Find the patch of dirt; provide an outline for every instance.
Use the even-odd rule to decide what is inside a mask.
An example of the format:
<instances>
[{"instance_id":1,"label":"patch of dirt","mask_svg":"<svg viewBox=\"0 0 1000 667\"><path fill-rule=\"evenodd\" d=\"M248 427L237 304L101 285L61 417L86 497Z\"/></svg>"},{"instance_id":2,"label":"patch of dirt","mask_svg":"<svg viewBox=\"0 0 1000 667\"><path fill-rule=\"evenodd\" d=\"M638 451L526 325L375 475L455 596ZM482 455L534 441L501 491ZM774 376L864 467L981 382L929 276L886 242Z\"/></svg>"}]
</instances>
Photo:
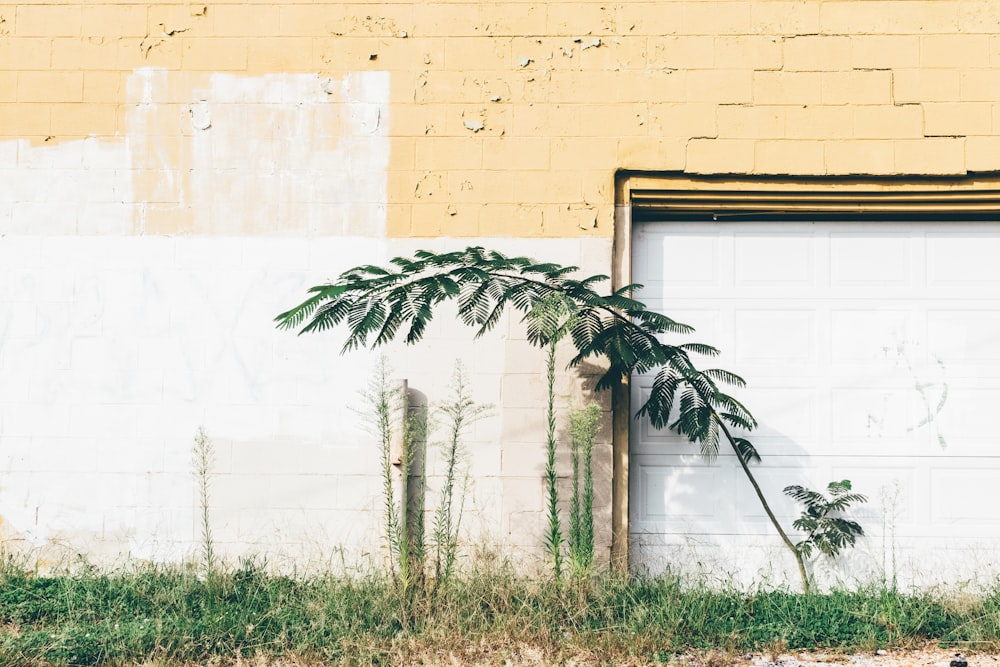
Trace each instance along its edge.
<instances>
[{"instance_id":1,"label":"patch of dirt","mask_svg":"<svg viewBox=\"0 0 1000 667\"><path fill-rule=\"evenodd\" d=\"M522 644L508 646L495 647L495 651L478 649L462 655L451 652L436 652L418 651L411 655L400 655L392 663L406 666L441 667L1000 667L1000 652L960 651L933 646L916 650L882 650L869 653L803 652L735 655L721 650L693 652L676 656L666 663L624 658L619 660L585 651L555 655L536 647ZM352 661L324 663L293 658L275 659L259 656L255 658L203 665L184 665L184 667L329 667L370 663ZM162 667L182 667L165 662Z\"/></svg>"},{"instance_id":2,"label":"patch of dirt","mask_svg":"<svg viewBox=\"0 0 1000 667\"><path fill-rule=\"evenodd\" d=\"M851 667L1000 667L999 652L965 652L933 646L921 649L893 650L881 650L869 653L842 654L833 652L829 653L824 652L782 653L778 655L767 655L757 654L743 656L728 663L726 667L738 667L742 665L748 667L832 667L836 666ZM699 656L691 655L691 661L704 667L724 667L721 665L711 665Z\"/></svg>"}]
</instances>

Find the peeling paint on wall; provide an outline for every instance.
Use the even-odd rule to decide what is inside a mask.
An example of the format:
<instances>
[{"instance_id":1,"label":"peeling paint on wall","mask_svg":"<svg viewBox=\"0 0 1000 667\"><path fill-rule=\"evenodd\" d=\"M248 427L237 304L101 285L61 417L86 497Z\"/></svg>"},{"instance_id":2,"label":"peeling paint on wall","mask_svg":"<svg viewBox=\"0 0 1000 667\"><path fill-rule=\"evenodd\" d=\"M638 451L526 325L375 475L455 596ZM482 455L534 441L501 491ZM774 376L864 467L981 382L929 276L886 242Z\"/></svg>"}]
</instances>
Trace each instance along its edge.
<instances>
[{"instance_id":1,"label":"peeling paint on wall","mask_svg":"<svg viewBox=\"0 0 1000 667\"><path fill-rule=\"evenodd\" d=\"M32 146L28 140L0 142L0 234L117 234L128 233L135 203L128 171L128 155L124 142L101 142L96 137L52 145Z\"/></svg>"},{"instance_id":2,"label":"peeling paint on wall","mask_svg":"<svg viewBox=\"0 0 1000 667\"><path fill-rule=\"evenodd\" d=\"M387 136L388 76L382 73L362 73L339 80L288 74L248 77L214 73L207 88L192 90L195 102L185 105L190 126L180 128L184 136L179 154L173 154L172 137L154 131L171 109L170 103L145 103L151 87L153 99L167 99L171 74L157 70L139 71L128 93L131 100L140 92L143 98L129 108L129 125L143 144L133 147L141 156L160 156L160 160L133 172L138 198L150 203L138 224L142 231L169 232L171 215L181 211L195 233L340 235L344 233L384 235L389 140ZM164 178L172 185L162 194Z\"/></svg>"},{"instance_id":3,"label":"peeling paint on wall","mask_svg":"<svg viewBox=\"0 0 1000 667\"><path fill-rule=\"evenodd\" d=\"M59 235L173 233L228 235L254 234L323 236L345 234L377 236L384 235L387 197L389 77L385 72L365 72L334 79L308 74L280 74L252 77L216 73L205 77L153 68L136 70L127 82L126 136L110 141L94 138L35 147L26 140L0 142L0 233Z\"/></svg>"}]
</instances>

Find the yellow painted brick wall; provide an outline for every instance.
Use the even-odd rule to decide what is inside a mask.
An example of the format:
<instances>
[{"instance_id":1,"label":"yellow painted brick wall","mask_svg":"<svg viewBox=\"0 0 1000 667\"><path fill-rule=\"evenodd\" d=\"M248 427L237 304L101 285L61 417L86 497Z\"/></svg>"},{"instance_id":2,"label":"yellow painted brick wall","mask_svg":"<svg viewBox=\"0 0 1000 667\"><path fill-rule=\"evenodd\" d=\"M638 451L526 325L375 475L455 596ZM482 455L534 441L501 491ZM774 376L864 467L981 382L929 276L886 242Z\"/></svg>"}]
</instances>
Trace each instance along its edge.
<instances>
[{"instance_id":1,"label":"yellow painted brick wall","mask_svg":"<svg viewBox=\"0 0 1000 667\"><path fill-rule=\"evenodd\" d=\"M334 76L361 71L388 71L391 79L388 233L393 236L611 236L614 172L621 168L700 174L948 176L1000 170L1000 4L994 0L760 0L481 2L375 2L341 3L294 1L165 2L4 0L0 4L0 140L26 138L38 146L90 135L110 138L124 133L125 80L136 67L161 67L173 71L245 73L315 73Z\"/></svg>"}]
</instances>

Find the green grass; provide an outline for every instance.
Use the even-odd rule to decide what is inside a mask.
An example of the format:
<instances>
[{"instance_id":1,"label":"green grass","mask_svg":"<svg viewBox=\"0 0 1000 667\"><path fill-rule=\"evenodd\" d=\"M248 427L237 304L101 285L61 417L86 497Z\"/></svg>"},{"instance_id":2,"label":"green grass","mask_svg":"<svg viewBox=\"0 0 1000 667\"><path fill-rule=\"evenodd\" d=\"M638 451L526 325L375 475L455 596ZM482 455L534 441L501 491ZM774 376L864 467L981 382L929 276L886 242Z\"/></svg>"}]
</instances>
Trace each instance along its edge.
<instances>
[{"instance_id":1,"label":"green grass","mask_svg":"<svg viewBox=\"0 0 1000 667\"><path fill-rule=\"evenodd\" d=\"M415 656L488 654L497 665L520 646L531 645L551 656L585 655L592 665L607 662L655 663L689 649L720 649L733 652L760 651L778 645L788 649L861 650L922 645L928 640L983 649L1000 647L1000 592L958 598L929 594L906 595L888 590L872 589L806 595L783 592L744 592L712 590L667 576L629 581L604 574L585 582L558 582L525 578L506 567L458 575L430 596L417 600L410 629L402 630L398 599L389 580L379 576L293 578L266 574L264 569L252 563L218 574L210 588L195 572L179 568L138 567L106 574L91 570L51 577L35 576L9 564L0 574L0 665L121 665L157 660L167 663L224 662L260 655L337 664L402 664Z\"/></svg>"}]
</instances>

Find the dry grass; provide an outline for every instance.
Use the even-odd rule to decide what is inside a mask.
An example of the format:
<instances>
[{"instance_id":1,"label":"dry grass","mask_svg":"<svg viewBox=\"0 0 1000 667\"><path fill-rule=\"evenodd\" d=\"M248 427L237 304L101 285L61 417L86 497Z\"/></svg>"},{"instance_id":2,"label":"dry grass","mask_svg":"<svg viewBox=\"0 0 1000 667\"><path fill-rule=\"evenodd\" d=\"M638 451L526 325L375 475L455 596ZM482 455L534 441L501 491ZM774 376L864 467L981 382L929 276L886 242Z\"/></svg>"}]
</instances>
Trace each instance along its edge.
<instances>
[{"instance_id":1,"label":"dry grass","mask_svg":"<svg viewBox=\"0 0 1000 667\"><path fill-rule=\"evenodd\" d=\"M785 592L719 590L669 577L627 580L605 574L574 581L527 578L503 563L484 564L484 570L459 574L443 588L419 592L408 602L406 624L400 621L400 594L389 579L374 575L359 580L328 576L298 579L268 574L265 568L249 563L238 570L220 571L210 587L191 570L140 568L110 574L89 570L44 578L10 566L0 572L0 663L6 667L93 665L166 667L209 666L284 667L398 665L513 667L681 664L688 667L726 667L730 665L806 665L806 657L788 657L794 650L824 651L826 655L873 654L878 649L925 649L929 640L939 640L942 652L1000 649L1000 594L993 592L975 596L905 595L893 590L876 589L804 595ZM753 652L756 662L742 657Z\"/></svg>"}]
</instances>

